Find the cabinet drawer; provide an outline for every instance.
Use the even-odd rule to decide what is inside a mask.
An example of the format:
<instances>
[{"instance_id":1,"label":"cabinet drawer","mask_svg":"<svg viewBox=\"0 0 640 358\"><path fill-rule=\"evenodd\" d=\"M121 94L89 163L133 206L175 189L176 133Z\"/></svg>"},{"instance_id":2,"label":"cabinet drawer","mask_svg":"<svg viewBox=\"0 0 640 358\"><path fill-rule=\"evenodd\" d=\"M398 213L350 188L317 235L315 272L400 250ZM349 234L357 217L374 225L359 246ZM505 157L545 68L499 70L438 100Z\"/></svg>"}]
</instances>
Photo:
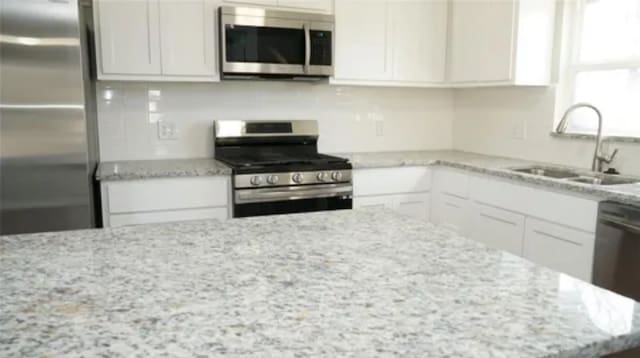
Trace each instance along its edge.
<instances>
[{"instance_id":1,"label":"cabinet drawer","mask_svg":"<svg viewBox=\"0 0 640 358\"><path fill-rule=\"evenodd\" d=\"M446 227L459 233L465 236L468 232L469 201L456 196L444 193L434 193L433 196L431 214L431 219L433 223Z\"/></svg>"},{"instance_id":2,"label":"cabinet drawer","mask_svg":"<svg viewBox=\"0 0 640 358\"><path fill-rule=\"evenodd\" d=\"M219 208L193 209L171 211L149 212L126 214L118 214L110 215L109 220L109 226L113 227L129 225L170 222L196 220L212 219L225 220L229 218L228 208L224 207Z\"/></svg>"},{"instance_id":3,"label":"cabinet drawer","mask_svg":"<svg viewBox=\"0 0 640 358\"><path fill-rule=\"evenodd\" d=\"M108 213L128 213L146 211L186 209L227 206L229 197L229 186L227 177L208 177L206 178L181 178L140 180L132 181L110 182L105 184Z\"/></svg>"},{"instance_id":4,"label":"cabinet drawer","mask_svg":"<svg viewBox=\"0 0 640 358\"><path fill-rule=\"evenodd\" d=\"M387 196L375 196L371 197L353 197L353 209L368 208L383 208L394 209L393 205L393 201Z\"/></svg>"},{"instance_id":5,"label":"cabinet drawer","mask_svg":"<svg viewBox=\"0 0 640 358\"><path fill-rule=\"evenodd\" d=\"M402 167L400 168L363 169L353 170L354 196L375 195L421 192L425 192L430 190L431 182L430 170L425 167Z\"/></svg>"},{"instance_id":6,"label":"cabinet drawer","mask_svg":"<svg viewBox=\"0 0 640 358\"><path fill-rule=\"evenodd\" d=\"M469 176L467 173L446 169L437 169L434 173L434 190L454 196L462 198L468 198L469 194Z\"/></svg>"},{"instance_id":7,"label":"cabinet drawer","mask_svg":"<svg viewBox=\"0 0 640 358\"><path fill-rule=\"evenodd\" d=\"M525 238L524 243L524 257L537 263L558 271L566 273L576 277L590 282L592 269L595 240L595 234L576 230L540 220L528 218L526 222Z\"/></svg>"},{"instance_id":8,"label":"cabinet drawer","mask_svg":"<svg viewBox=\"0 0 640 358\"><path fill-rule=\"evenodd\" d=\"M472 228L471 237L475 240L483 243L490 247L512 253L521 257L523 249L523 244L525 220L525 216L485 205L475 203L472 208Z\"/></svg>"},{"instance_id":9,"label":"cabinet drawer","mask_svg":"<svg viewBox=\"0 0 640 358\"><path fill-rule=\"evenodd\" d=\"M513 184L506 181L494 178L478 177L472 177L470 184L470 194L474 201L487 204L541 219L550 221L594 233L597 219L598 201L587 199L522 185Z\"/></svg>"},{"instance_id":10,"label":"cabinet drawer","mask_svg":"<svg viewBox=\"0 0 640 358\"><path fill-rule=\"evenodd\" d=\"M413 194L394 195L394 199L396 210L401 214L426 221L430 221L430 206L431 208L430 194L418 193Z\"/></svg>"},{"instance_id":11,"label":"cabinet drawer","mask_svg":"<svg viewBox=\"0 0 640 358\"><path fill-rule=\"evenodd\" d=\"M404 215L427 221L430 219L430 195L425 193L413 193L409 194L404 194L362 197L354 197L354 209L365 208L386 208L394 210Z\"/></svg>"}]
</instances>

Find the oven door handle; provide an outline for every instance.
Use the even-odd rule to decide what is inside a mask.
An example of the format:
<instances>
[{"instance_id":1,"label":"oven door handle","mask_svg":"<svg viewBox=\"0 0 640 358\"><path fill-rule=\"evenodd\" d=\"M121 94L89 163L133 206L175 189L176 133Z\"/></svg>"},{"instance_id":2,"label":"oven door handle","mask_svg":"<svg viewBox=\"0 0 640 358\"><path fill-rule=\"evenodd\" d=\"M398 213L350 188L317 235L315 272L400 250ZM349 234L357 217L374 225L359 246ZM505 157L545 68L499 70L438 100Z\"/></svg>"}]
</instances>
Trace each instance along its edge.
<instances>
[{"instance_id":1,"label":"oven door handle","mask_svg":"<svg viewBox=\"0 0 640 358\"><path fill-rule=\"evenodd\" d=\"M294 200L335 197L342 196L351 196L353 192L353 188L351 184L330 184L328 185L318 185L295 187L286 187L274 188L256 189L236 190L235 195L235 203L240 204Z\"/></svg>"},{"instance_id":2,"label":"oven door handle","mask_svg":"<svg viewBox=\"0 0 640 358\"><path fill-rule=\"evenodd\" d=\"M305 23L303 26L304 33L305 39L305 53L304 74L308 74L310 70L311 52L311 38L310 33L309 24Z\"/></svg>"}]
</instances>

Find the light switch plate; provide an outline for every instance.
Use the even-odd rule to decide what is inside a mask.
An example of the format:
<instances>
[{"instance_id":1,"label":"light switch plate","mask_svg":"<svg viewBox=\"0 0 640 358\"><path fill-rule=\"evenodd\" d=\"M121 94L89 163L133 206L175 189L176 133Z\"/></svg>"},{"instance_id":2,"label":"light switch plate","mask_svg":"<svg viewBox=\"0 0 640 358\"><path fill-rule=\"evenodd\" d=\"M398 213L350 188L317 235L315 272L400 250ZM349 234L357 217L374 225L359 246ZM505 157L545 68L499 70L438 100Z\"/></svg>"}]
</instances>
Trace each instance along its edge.
<instances>
[{"instance_id":1,"label":"light switch plate","mask_svg":"<svg viewBox=\"0 0 640 358\"><path fill-rule=\"evenodd\" d=\"M380 137L384 136L384 121L381 119L376 119L375 122L375 127L376 137Z\"/></svg>"},{"instance_id":2,"label":"light switch plate","mask_svg":"<svg viewBox=\"0 0 640 358\"><path fill-rule=\"evenodd\" d=\"M178 135L176 125L174 122L164 120L160 120L157 122L158 128L158 138L162 140L173 140L178 139Z\"/></svg>"},{"instance_id":3,"label":"light switch plate","mask_svg":"<svg viewBox=\"0 0 640 358\"><path fill-rule=\"evenodd\" d=\"M512 130L512 139L521 140L526 140L526 121L522 120L520 121L516 121L513 123Z\"/></svg>"}]
</instances>

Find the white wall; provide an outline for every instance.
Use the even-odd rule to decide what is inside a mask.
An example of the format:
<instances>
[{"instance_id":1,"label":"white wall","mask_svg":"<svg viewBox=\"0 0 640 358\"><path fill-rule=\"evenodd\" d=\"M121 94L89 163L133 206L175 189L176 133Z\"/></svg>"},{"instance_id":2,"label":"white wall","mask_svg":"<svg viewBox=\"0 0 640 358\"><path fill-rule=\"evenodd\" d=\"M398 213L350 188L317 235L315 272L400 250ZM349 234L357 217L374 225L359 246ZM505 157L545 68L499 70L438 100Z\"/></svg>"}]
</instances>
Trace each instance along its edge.
<instances>
[{"instance_id":1,"label":"white wall","mask_svg":"<svg viewBox=\"0 0 640 358\"><path fill-rule=\"evenodd\" d=\"M452 147L453 91L449 90L331 86L324 84L234 81L214 84L99 82L97 92L101 161L174 158L211 157L213 152L212 121L218 119L318 119L320 127L320 150L324 152L375 151L444 149ZM178 140L158 140L157 120L175 122L179 134ZM383 136L376 136L376 123L382 124Z\"/></svg>"},{"instance_id":2,"label":"white wall","mask_svg":"<svg viewBox=\"0 0 640 358\"><path fill-rule=\"evenodd\" d=\"M554 125L555 97L555 88L522 88L505 87L499 88L462 89L454 92L455 117L454 122L454 149L533 160L587 168L590 168L594 149L594 141L560 138L554 138L549 135ZM628 143L610 143L609 148L620 148L620 153L612 165L625 174L640 175L640 144ZM520 129L523 125L526 133L525 139L517 139Z\"/></svg>"}]
</instances>

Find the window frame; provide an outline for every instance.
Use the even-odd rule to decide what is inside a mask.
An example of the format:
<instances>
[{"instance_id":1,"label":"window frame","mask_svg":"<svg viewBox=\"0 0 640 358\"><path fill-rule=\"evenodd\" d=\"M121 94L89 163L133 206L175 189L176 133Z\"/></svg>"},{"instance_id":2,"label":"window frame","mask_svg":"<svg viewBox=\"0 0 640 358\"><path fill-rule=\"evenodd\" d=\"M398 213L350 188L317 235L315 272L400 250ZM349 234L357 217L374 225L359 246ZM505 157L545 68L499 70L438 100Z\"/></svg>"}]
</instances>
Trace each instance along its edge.
<instances>
[{"instance_id":1,"label":"window frame","mask_svg":"<svg viewBox=\"0 0 640 358\"><path fill-rule=\"evenodd\" d=\"M560 99L558 102L561 106L557 110L556 120L554 124L554 129L566 109L576 103L575 97L576 93L576 82L578 74L582 72L594 71L617 70L640 68L640 56L629 60L615 60L596 62L584 62L580 61L580 57L582 41L581 40L586 6L585 5L586 0L573 0L565 3L564 11L567 12L564 21L568 22L569 26L564 29L568 41L563 41L562 53L564 53L559 84L559 95ZM574 132L567 130L566 135L591 136L596 136L596 130L587 133L583 132ZM607 135L605 132L603 135L610 138L626 138L635 139L640 141L640 134L624 136L614 135Z\"/></svg>"}]
</instances>

